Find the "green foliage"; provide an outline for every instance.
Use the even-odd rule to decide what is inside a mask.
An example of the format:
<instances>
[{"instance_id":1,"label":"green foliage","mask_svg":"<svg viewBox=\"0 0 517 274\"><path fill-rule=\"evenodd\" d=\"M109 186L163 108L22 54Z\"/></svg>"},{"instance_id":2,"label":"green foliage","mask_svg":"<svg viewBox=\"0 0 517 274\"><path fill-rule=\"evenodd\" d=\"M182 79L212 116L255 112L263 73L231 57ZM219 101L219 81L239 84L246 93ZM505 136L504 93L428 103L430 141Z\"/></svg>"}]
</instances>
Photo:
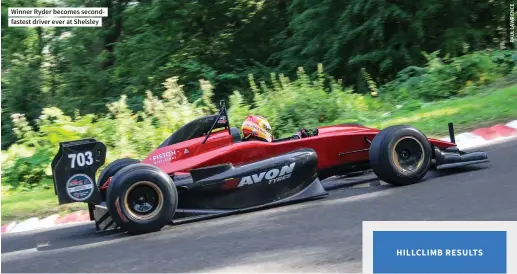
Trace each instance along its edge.
<instances>
[{"instance_id":1,"label":"green foliage","mask_svg":"<svg viewBox=\"0 0 517 274\"><path fill-rule=\"evenodd\" d=\"M22 114L13 114L14 133L19 137L18 142L2 153L2 184L8 188L25 190L37 187L49 187L52 183L50 164L60 142L90 137L94 136L105 143L108 148L107 161L110 162L120 157L142 158L154 149L174 131L195 118L216 112L216 106L212 103L213 97L212 86L210 82L202 80L200 84L203 90L201 98L193 103L189 102L176 76L166 80L163 84L164 91L160 98L153 95L152 91L147 91L142 110L135 112L128 107L126 95L122 95L118 101L106 105L109 110L108 115L98 116L90 114L82 116L77 112L73 117L65 115L63 111L55 107L44 108L42 114L37 121L38 131L35 131ZM359 113L369 110L371 106L363 96L352 93L350 89L344 89L341 83L332 79L323 73L323 69L320 65L318 77L311 79L300 67L296 80L291 81L286 76L271 74L271 83L261 82L259 88L255 83L252 75L249 76L250 86L250 93L254 94L252 106L246 104L241 94L236 91L230 98L229 114L232 126L239 126L246 116L250 114L264 115L271 123L277 137L293 134L301 127L315 127L322 124L330 124L337 120L350 120L359 118Z\"/></svg>"},{"instance_id":2,"label":"green foliage","mask_svg":"<svg viewBox=\"0 0 517 274\"><path fill-rule=\"evenodd\" d=\"M361 95L352 93L352 90L343 87L341 83L329 77L323 73L323 68L320 64L318 71L318 75L312 79L305 72L302 68L298 69L296 80L291 80L283 75L271 74L271 80L267 83L263 81L257 87L253 75L249 76L251 91L254 95L251 106L244 104L241 93L235 92L230 98L230 117L233 124L242 122L246 116L250 114L266 116L272 127L276 138L291 135L302 127L308 128L333 123L338 120L351 120L358 119L360 111L366 111L370 108L365 97Z\"/></svg>"},{"instance_id":3,"label":"green foliage","mask_svg":"<svg viewBox=\"0 0 517 274\"><path fill-rule=\"evenodd\" d=\"M399 72L395 81L378 88L369 74L363 69L364 78L373 94L380 90L378 98L353 92L352 88L345 88L341 80L336 80L325 73L322 64L318 65L317 76L311 77L300 67L297 72L296 79L292 80L282 74L270 74L270 80L257 83L253 75L248 75L249 89L243 93L236 91L230 96L229 111L232 126L239 127L246 116L252 114L265 116L269 120L276 138L288 136L300 129L353 121L376 122L381 117L390 116L394 113L406 113L415 111L423 106L421 99L432 99L471 94L477 90L470 88L486 84L510 70L515 64L501 59L501 56L507 56L507 52L478 52L453 59L441 58L435 53L425 55L429 62L425 68L409 67ZM123 157L142 158L155 148L174 131L195 118L215 112L213 86L208 80L200 80L200 86L203 91L199 99L190 103L177 76L164 80L162 96L156 96L148 90L139 111L132 110L128 104L128 96L122 95L117 101L106 104L109 111L107 115L81 114L77 111L71 117L56 107L45 107L33 126L23 114L12 114L13 132L19 140L2 153L2 185L9 189L25 190L40 187L52 187L50 164L60 142L95 136L108 146L107 162ZM252 99L248 102L242 94L252 94ZM401 105L394 107L393 102Z\"/></svg>"},{"instance_id":4,"label":"green foliage","mask_svg":"<svg viewBox=\"0 0 517 274\"><path fill-rule=\"evenodd\" d=\"M4 0L2 6L2 149L7 149L5 167L7 181L15 187L30 188L37 182L49 178L47 163L59 141L92 136L102 138L110 148L110 157L141 155L161 142L169 133L194 117L213 112L217 101L229 98L232 123L237 126L249 113L259 113L270 118L278 136L290 134L299 128L353 119L373 120L381 109L390 110L401 105L405 109L418 109L423 102L477 93L477 88L514 71L516 66L515 45L509 43L508 1L469 1L467 10L463 1L313 0L232 1L218 0L85 1L81 0L52 1L48 0ZM108 7L109 13L101 28L8 28L7 8L12 7L59 6ZM10 115L24 113L12 120Z\"/></svg>"},{"instance_id":5,"label":"green foliage","mask_svg":"<svg viewBox=\"0 0 517 274\"><path fill-rule=\"evenodd\" d=\"M428 62L426 67L421 67L411 66L399 72L396 77L395 80L383 86L381 93L394 100L402 100L421 99L427 101L450 98L450 97L466 95L475 92L477 87L483 86L492 82L496 79L510 73L517 63L512 57L513 53L509 51L480 51L454 58L450 58L446 57L440 58L438 51L431 54L424 54Z\"/></svg>"},{"instance_id":6,"label":"green foliage","mask_svg":"<svg viewBox=\"0 0 517 274\"><path fill-rule=\"evenodd\" d=\"M356 84L361 76L360 70L363 68L370 73L375 81L382 84L392 80L397 72L411 65L421 66L425 64L425 59L421 56L422 51L432 52L441 49L452 57L460 56L465 53L465 45L470 45L471 50L479 50L489 48L513 48L508 39L508 23L503 15L510 1L470 1L466 10L464 1L447 1L435 0L413 1L361 0L331 0L327 1L309 0L296 0L291 2L288 13L291 18L288 26L276 38L283 49L273 55L283 71L291 71L295 65L307 68L315 68L317 63L322 62L330 75L344 77L345 84Z\"/></svg>"},{"instance_id":7,"label":"green foliage","mask_svg":"<svg viewBox=\"0 0 517 274\"><path fill-rule=\"evenodd\" d=\"M372 79L371 75L363 68L362 67L361 71L366 82L367 82L368 86L369 89L373 97L378 95L378 90L376 82Z\"/></svg>"},{"instance_id":8,"label":"green foliage","mask_svg":"<svg viewBox=\"0 0 517 274\"><path fill-rule=\"evenodd\" d=\"M45 166L49 164L52 156L49 152L50 146L45 144L45 139L41 139L41 135L34 131L27 121L24 115L16 114L12 116L15 127L14 131L18 137L22 141L21 145L12 145L7 152L2 153L2 184L6 183L11 188L29 189L38 185L45 176Z\"/></svg>"},{"instance_id":9,"label":"green foliage","mask_svg":"<svg viewBox=\"0 0 517 274\"><path fill-rule=\"evenodd\" d=\"M195 103L189 103L185 96L181 85L177 84L177 77L167 79L164 85L164 91L161 99L155 98L149 90L146 98L142 104L146 107L141 111L136 113L129 109L127 103L127 96L123 95L118 101L108 104L109 114L104 116L87 115L81 116L77 113L72 117L65 115L62 110L55 107L44 108L41 115L37 121L38 131L33 129L23 114L13 114L12 119L15 126L14 131L19 140L6 151L2 152L2 184L9 188L25 190L37 187L48 187L52 182L50 164L60 142L95 136L104 142L108 147L107 162L123 157L140 158L157 146L176 129L195 118L212 112L211 92L207 89L202 99Z\"/></svg>"},{"instance_id":10,"label":"green foliage","mask_svg":"<svg viewBox=\"0 0 517 274\"><path fill-rule=\"evenodd\" d=\"M9 116L14 113L24 113L31 124L40 114L42 109L49 105L57 105L68 115L73 115L77 109L81 115L107 113L106 104L116 102L122 94L127 95L126 103L131 111L142 111L148 89L159 97L166 90L162 84L171 75L178 75L178 83L184 87L186 97L190 103L200 99L206 88L198 79L204 79L214 85L211 89L214 101L226 99L236 90L240 90L244 101L248 102L254 95L247 87L249 74L253 74L257 82L270 81L270 73L289 72L283 76L295 79L297 67L304 67L311 76L317 76L317 64L323 63L327 75L341 79L345 86L354 86L354 93L376 92L376 87L393 80L397 72L409 66L424 66L426 61L420 52L441 50L452 58L464 55L466 50L513 49L514 45L508 42L509 25L506 13L510 1L470 1L466 10L463 1L426 0L422 1L352 0L297 0L247 1L207 0L95 1L73 0L60 1L40 0L4 0L2 4L2 114L2 148L6 148L15 141ZM109 13L101 28L8 28L7 7L35 6L108 7ZM508 68L507 56L500 55L496 63ZM208 110L214 106L201 103ZM369 74L366 81L362 68ZM438 94L438 99L448 94Z\"/></svg>"}]
</instances>

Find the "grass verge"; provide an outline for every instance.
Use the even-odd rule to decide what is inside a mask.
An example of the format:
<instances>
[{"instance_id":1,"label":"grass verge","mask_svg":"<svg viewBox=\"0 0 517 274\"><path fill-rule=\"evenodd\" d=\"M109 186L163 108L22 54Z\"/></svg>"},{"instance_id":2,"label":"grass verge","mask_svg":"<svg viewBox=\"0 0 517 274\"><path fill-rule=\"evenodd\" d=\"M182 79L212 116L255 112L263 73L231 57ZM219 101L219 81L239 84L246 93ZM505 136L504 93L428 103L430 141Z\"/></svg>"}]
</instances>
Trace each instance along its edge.
<instances>
[{"instance_id":1,"label":"grass verge","mask_svg":"<svg viewBox=\"0 0 517 274\"><path fill-rule=\"evenodd\" d=\"M388 126L400 124L408 124L420 129L429 137L439 137L448 136L448 129L447 124L453 121L456 133L492 125L501 122L506 122L513 119L517 119L517 85L513 85L508 87L500 89L489 89L472 96L435 102L427 104L416 110L406 110L394 111L387 116L379 118L374 121L365 122L366 125L378 128L384 128Z\"/></svg>"},{"instance_id":2,"label":"grass verge","mask_svg":"<svg viewBox=\"0 0 517 274\"><path fill-rule=\"evenodd\" d=\"M1 206L1 224L3 225L12 221L18 221L33 217L44 217L55 214L64 215L64 214L79 210L87 210L87 205L83 203L76 203L59 206L58 202L53 189L42 189L42 190L26 192L20 192L2 193Z\"/></svg>"},{"instance_id":3,"label":"grass verge","mask_svg":"<svg viewBox=\"0 0 517 274\"><path fill-rule=\"evenodd\" d=\"M425 105L415 110L406 110L402 109L391 112L390 114L372 121L363 121L366 125L379 128L384 128L391 125L402 124L410 124L420 129L427 135L431 137L447 136L448 130L447 123L453 121L457 133L476 128L487 126L517 118L517 84L505 88L489 89L472 96L436 102ZM86 210L87 206L82 203L70 204L59 206L53 189L28 192L2 193L1 208L2 225L14 220L21 220L31 217L43 217L54 214L63 214L78 210Z\"/></svg>"}]
</instances>

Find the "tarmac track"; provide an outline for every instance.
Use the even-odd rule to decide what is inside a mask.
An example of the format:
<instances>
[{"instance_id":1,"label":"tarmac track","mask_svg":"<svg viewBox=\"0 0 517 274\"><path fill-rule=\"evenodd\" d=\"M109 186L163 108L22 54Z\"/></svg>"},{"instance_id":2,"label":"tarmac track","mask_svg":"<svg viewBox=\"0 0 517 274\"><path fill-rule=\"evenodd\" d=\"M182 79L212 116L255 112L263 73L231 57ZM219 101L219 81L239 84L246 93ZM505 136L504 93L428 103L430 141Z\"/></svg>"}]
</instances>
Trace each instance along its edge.
<instances>
[{"instance_id":1,"label":"tarmac track","mask_svg":"<svg viewBox=\"0 0 517 274\"><path fill-rule=\"evenodd\" d=\"M517 221L517 139L508 142L483 148L491 159L490 163L452 171L430 172L423 182L405 187L377 186L354 188L341 188L333 190L327 198L314 201L166 228L160 232L136 236L129 236L122 234L99 234L95 232L93 224L77 225L51 230L43 230L1 235L1 272L228 272L337 272L358 273L362 271L361 259L362 255L362 221L415 220Z\"/></svg>"}]
</instances>

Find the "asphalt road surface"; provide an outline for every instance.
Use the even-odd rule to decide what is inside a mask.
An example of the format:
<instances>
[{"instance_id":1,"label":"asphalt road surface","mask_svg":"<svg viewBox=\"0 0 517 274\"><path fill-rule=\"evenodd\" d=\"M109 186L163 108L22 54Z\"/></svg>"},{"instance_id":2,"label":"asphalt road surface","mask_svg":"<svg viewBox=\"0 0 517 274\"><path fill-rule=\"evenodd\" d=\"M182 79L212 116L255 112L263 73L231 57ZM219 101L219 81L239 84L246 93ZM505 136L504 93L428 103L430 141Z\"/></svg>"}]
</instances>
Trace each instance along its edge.
<instances>
[{"instance_id":1,"label":"asphalt road surface","mask_svg":"<svg viewBox=\"0 0 517 274\"><path fill-rule=\"evenodd\" d=\"M481 221L488 220L517 221L517 139L509 142L482 148L488 153L491 163L450 172L430 173L422 183L404 187L378 186L359 188L341 188L331 191L327 198L314 201L166 228L160 232L136 236L129 236L122 234L95 234L93 224L78 225L51 230L9 234L1 236L2 272L234 272L339 272L358 273L362 271L362 221L415 220L450 220Z\"/></svg>"}]
</instances>

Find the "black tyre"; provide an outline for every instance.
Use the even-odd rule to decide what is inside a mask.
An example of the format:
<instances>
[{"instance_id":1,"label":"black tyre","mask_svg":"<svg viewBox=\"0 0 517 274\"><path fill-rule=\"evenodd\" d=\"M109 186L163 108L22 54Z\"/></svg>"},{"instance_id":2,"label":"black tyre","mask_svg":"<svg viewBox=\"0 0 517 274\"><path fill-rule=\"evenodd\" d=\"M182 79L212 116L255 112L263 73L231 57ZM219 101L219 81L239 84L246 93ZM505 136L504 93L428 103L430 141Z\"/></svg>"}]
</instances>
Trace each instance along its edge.
<instances>
[{"instance_id":1,"label":"black tyre","mask_svg":"<svg viewBox=\"0 0 517 274\"><path fill-rule=\"evenodd\" d=\"M101 187L108 179L109 178L115 175L118 171L127 166L133 164L138 163L141 161L135 159L127 158L121 158L123 159L118 159L112 162L105 167L99 175L97 182L98 186ZM101 191L101 201L105 201L106 192L105 191Z\"/></svg>"},{"instance_id":2,"label":"black tyre","mask_svg":"<svg viewBox=\"0 0 517 274\"><path fill-rule=\"evenodd\" d=\"M421 180L425 175L431 166L432 150L427 138L421 131L409 126L392 126L381 131L373 140L369 152L370 164L374 172L380 179L393 185L407 185L415 183Z\"/></svg>"},{"instance_id":3,"label":"black tyre","mask_svg":"<svg viewBox=\"0 0 517 274\"><path fill-rule=\"evenodd\" d=\"M171 178L164 172L155 166L139 163L125 167L115 174L108 188L106 198L106 202L109 213L117 224L123 229L134 234L138 234L159 231L172 220L177 207L178 199L177 191Z\"/></svg>"},{"instance_id":4,"label":"black tyre","mask_svg":"<svg viewBox=\"0 0 517 274\"><path fill-rule=\"evenodd\" d=\"M118 159L114 161L109 164L103 169L98 178L97 183L100 185L104 184L108 178L113 176L114 175L120 170L125 167L132 164L139 163L140 161L135 159L129 158L121 158L123 159Z\"/></svg>"}]
</instances>

